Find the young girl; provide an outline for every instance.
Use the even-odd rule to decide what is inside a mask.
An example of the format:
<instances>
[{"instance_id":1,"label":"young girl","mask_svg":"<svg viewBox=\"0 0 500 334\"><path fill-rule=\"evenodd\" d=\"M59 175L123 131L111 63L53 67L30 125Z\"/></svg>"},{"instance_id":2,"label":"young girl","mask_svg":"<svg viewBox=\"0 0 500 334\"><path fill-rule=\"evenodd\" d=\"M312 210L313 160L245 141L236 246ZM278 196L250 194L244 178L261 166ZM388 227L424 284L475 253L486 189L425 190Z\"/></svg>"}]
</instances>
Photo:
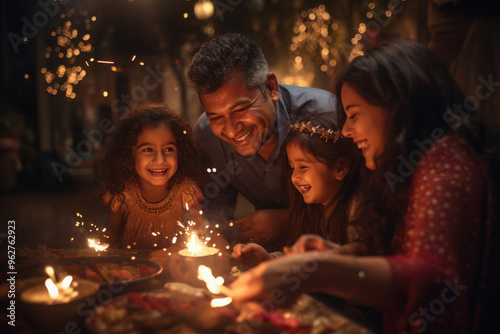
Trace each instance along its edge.
<instances>
[{"instance_id":1,"label":"young girl","mask_svg":"<svg viewBox=\"0 0 500 334\"><path fill-rule=\"evenodd\" d=\"M494 251L498 220L492 178L498 171L485 148L490 146L471 108L472 97L465 98L447 70L430 50L417 42L408 40L390 40L365 51L365 55L355 58L339 77L337 92L343 135L352 139L362 152L366 166L372 172L360 192L359 219L364 232L373 235L384 256L355 257L323 252L301 252L299 246L307 241L304 236L291 248L298 253L263 263L247 274L243 274L230 286L234 302L269 297L271 291L280 291L290 303L302 293L323 292L374 307L384 312L384 333L470 333L487 332L486 324L496 326L498 283L495 276L499 256ZM314 262L315 268L292 289L287 282L299 278L289 268L305 266ZM483 317L488 312L492 317Z\"/></svg>"},{"instance_id":2,"label":"young girl","mask_svg":"<svg viewBox=\"0 0 500 334\"><path fill-rule=\"evenodd\" d=\"M131 113L121 121L113 136L107 146L107 150L101 167L103 196L104 203L110 206L110 211L106 226L106 232L111 244L121 247L150 249L168 247L175 243L181 244L180 239L177 243L174 236L184 229L177 224L183 222L186 208L195 208L202 198L202 194L199 188L202 173L198 170L197 153L192 140L192 131L188 123L165 107L158 105L144 105Z\"/></svg>"},{"instance_id":3,"label":"young girl","mask_svg":"<svg viewBox=\"0 0 500 334\"><path fill-rule=\"evenodd\" d=\"M289 222L282 234L282 241L285 246L291 246L302 234L313 234L325 237L332 242L336 252L355 254L363 254L366 250L364 243L359 241L360 237L357 229L354 224L355 216L355 203L359 182L358 176L361 164L361 156L352 141L342 138L336 125L336 121L333 113L311 115L292 125L289 133L282 145L281 163L283 170L283 182L289 198L290 214ZM232 256L250 266L254 266L265 260L272 259L274 254L267 253L264 248L254 243L239 244L234 247Z\"/></svg>"}]
</instances>

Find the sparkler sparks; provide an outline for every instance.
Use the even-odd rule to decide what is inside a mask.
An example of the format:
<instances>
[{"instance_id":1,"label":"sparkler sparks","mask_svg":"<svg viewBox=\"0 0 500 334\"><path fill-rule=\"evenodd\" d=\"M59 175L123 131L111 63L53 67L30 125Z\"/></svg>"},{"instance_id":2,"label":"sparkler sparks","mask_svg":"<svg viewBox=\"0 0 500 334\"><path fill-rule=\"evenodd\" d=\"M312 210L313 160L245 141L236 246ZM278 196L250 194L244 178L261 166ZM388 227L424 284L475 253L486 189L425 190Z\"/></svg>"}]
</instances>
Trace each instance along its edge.
<instances>
[{"instance_id":1,"label":"sparkler sparks","mask_svg":"<svg viewBox=\"0 0 500 334\"><path fill-rule=\"evenodd\" d=\"M90 248L94 248L97 251L102 251L106 250L109 246L110 245L106 243L102 244L101 245L100 241L96 241L95 239L87 239L88 241L88 245Z\"/></svg>"}]
</instances>

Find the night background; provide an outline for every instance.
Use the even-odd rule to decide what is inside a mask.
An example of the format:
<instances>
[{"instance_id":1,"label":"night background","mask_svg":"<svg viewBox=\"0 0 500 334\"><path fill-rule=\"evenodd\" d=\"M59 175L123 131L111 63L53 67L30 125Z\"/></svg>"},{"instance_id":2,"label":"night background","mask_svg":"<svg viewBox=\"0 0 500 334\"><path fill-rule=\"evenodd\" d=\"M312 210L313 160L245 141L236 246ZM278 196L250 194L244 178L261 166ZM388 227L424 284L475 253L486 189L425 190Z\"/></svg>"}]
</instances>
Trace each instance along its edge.
<instances>
[{"instance_id":1,"label":"night background","mask_svg":"<svg viewBox=\"0 0 500 334\"><path fill-rule=\"evenodd\" d=\"M212 36L228 32L243 32L260 45L280 83L333 90L336 76L352 57L362 53L369 45L394 37L412 38L434 48L447 66L451 66L461 49L477 11L453 6L452 1L438 9L434 1L387 1L345 0L323 1L297 0L286 1L270 0L67 0L63 1L42 0L38 1L2 1L0 8L2 36L1 56L0 153L0 218L4 227L8 220L16 220L16 246L43 244L52 247L66 247L88 232L75 227L75 221L82 220L100 226L104 225L106 209L101 203L96 174L101 156L103 142L121 116L139 103L155 102L168 104L194 124L203 111L197 97L186 78L187 67L201 44ZM470 62L498 64L493 56L498 42ZM2 244L6 235L5 230L0 232ZM481 13L497 14L489 9Z\"/></svg>"}]
</instances>

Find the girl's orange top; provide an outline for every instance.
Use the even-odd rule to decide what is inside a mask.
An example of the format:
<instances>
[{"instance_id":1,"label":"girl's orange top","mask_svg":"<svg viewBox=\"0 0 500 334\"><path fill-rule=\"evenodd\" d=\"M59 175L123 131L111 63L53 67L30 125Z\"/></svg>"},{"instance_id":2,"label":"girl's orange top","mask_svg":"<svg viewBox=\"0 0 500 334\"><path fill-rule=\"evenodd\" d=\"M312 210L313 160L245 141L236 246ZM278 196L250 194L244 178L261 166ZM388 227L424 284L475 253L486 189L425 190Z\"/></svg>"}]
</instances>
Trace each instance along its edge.
<instances>
[{"instance_id":1,"label":"girl's orange top","mask_svg":"<svg viewBox=\"0 0 500 334\"><path fill-rule=\"evenodd\" d=\"M162 201L155 203L148 203L142 196L138 183L128 184L125 189L121 194L122 196L113 195L108 192L103 196L103 200L106 205L110 204L110 209L114 212L122 211L124 219L123 233L121 240L121 247L139 248L143 249L160 248L166 248L172 246L172 240L180 231L184 231L183 227L179 226L178 221L185 225L186 204L193 209L200 203L203 197L201 191L198 187L195 182L190 179L186 179L181 182L174 185L169 193Z\"/></svg>"}]
</instances>

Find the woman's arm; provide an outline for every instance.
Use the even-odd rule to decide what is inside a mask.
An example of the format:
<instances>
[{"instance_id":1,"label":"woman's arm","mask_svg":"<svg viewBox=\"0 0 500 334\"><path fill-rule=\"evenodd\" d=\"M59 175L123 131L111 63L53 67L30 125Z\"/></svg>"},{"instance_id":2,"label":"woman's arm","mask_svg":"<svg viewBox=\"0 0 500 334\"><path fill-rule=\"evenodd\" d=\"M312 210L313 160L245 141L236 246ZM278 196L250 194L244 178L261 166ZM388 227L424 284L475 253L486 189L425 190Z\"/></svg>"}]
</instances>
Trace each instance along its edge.
<instances>
[{"instance_id":1,"label":"woman's arm","mask_svg":"<svg viewBox=\"0 0 500 334\"><path fill-rule=\"evenodd\" d=\"M300 236L296 243L289 247L284 247L284 252L288 254L299 253L316 250L327 250L334 253L345 255L354 255L361 256L373 254L370 250L370 244L367 239L355 241L344 245L337 244L327 240L317 235L307 234Z\"/></svg>"},{"instance_id":2,"label":"woman's arm","mask_svg":"<svg viewBox=\"0 0 500 334\"><path fill-rule=\"evenodd\" d=\"M320 292L326 293L346 299L354 299L364 305L371 306L380 310L391 304L392 295L391 284L391 268L388 262L382 257L357 257L334 254L328 251L316 251L285 256L272 261L265 262L243 274L231 285L233 299L238 302L256 299L269 299L279 306L291 305L302 293Z\"/></svg>"}]
</instances>

